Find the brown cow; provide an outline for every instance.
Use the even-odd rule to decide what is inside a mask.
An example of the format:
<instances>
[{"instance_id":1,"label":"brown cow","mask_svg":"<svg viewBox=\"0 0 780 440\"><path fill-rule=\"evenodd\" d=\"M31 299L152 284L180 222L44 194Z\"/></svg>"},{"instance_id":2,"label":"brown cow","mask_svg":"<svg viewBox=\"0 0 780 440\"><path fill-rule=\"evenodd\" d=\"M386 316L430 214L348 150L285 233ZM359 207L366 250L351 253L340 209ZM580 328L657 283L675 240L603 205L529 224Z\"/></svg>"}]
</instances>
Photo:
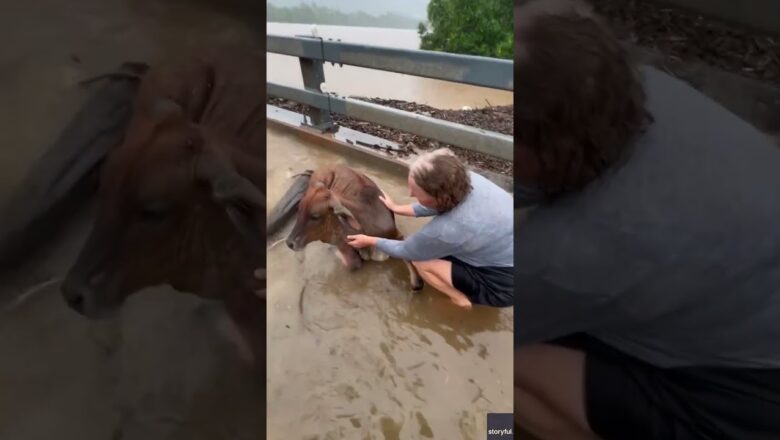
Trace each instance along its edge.
<instances>
[{"instance_id":1,"label":"brown cow","mask_svg":"<svg viewBox=\"0 0 780 440\"><path fill-rule=\"evenodd\" d=\"M319 241L335 245L342 263L351 270L360 269L363 260L387 260L387 256L376 249L368 248L357 251L346 243L347 234L361 233L373 236L399 240L404 238L396 226L394 215L378 198L383 193L370 178L344 165L334 165L317 170L310 175L308 187L298 204L296 223L286 241L291 250L300 251L310 242ZM423 285L422 279L410 263L405 261L410 273L410 280L413 290L420 290Z\"/></svg>"},{"instance_id":2,"label":"brown cow","mask_svg":"<svg viewBox=\"0 0 780 440\"><path fill-rule=\"evenodd\" d=\"M102 168L97 210L92 231L62 287L64 298L72 308L88 317L95 318L113 314L129 295L148 286L168 284L177 290L224 301L228 313L251 348L258 368L264 368L265 336L265 304L264 281L252 276L255 269L265 269L265 108L265 55L236 49L219 48L205 51L177 62L151 68L143 78L135 100L133 114L122 142L109 156Z\"/></svg>"}]
</instances>

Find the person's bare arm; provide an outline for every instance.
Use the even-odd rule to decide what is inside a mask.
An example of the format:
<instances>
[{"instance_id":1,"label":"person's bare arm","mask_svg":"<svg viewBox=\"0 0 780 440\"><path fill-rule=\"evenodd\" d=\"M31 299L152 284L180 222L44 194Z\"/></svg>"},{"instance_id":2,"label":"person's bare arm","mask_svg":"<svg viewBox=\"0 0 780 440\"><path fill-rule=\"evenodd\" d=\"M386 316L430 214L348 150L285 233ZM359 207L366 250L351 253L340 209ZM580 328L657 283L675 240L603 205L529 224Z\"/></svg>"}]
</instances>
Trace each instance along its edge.
<instances>
[{"instance_id":1,"label":"person's bare arm","mask_svg":"<svg viewBox=\"0 0 780 440\"><path fill-rule=\"evenodd\" d=\"M412 217L415 216L412 204L404 205L400 205L396 203L382 190L382 195L379 196L379 198L385 205L385 206L396 214L404 216L408 216Z\"/></svg>"},{"instance_id":2,"label":"person's bare arm","mask_svg":"<svg viewBox=\"0 0 780 440\"><path fill-rule=\"evenodd\" d=\"M396 214L403 216L413 217L417 217L435 215L435 211L425 208L418 204L410 204L400 205L396 203L382 190L382 195L378 197L385 205L385 206ZM416 212L415 205L420 207Z\"/></svg>"},{"instance_id":3,"label":"person's bare arm","mask_svg":"<svg viewBox=\"0 0 780 440\"><path fill-rule=\"evenodd\" d=\"M408 204L404 205L394 205L392 208L388 206L388 209L399 215L403 216L414 217L415 215L412 204Z\"/></svg>"}]
</instances>

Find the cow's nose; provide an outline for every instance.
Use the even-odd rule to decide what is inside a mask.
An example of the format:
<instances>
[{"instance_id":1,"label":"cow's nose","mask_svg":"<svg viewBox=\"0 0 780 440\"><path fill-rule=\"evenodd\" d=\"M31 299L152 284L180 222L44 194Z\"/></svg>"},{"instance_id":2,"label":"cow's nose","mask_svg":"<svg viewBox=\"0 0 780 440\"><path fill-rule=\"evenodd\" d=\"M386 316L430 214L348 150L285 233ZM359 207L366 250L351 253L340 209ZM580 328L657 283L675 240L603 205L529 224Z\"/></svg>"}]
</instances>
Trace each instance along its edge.
<instances>
[{"instance_id":1,"label":"cow's nose","mask_svg":"<svg viewBox=\"0 0 780 440\"><path fill-rule=\"evenodd\" d=\"M292 250L294 250L294 241L288 238L286 241L287 246Z\"/></svg>"},{"instance_id":2,"label":"cow's nose","mask_svg":"<svg viewBox=\"0 0 780 440\"><path fill-rule=\"evenodd\" d=\"M66 281L61 288L63 296L69 307L80 313L84 313L85 302L86 298L86 289L82 285Z\"/></svg>"}]
</instances>

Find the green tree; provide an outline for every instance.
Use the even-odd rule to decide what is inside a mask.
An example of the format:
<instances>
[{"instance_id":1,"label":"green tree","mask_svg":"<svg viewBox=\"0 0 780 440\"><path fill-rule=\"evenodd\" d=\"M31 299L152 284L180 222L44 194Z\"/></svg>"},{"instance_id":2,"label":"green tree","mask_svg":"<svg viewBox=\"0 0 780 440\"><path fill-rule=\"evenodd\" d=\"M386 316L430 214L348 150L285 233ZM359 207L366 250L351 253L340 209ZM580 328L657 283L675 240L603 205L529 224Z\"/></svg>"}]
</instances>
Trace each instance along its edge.
<instances>
[{"instance_id":1,"label":"green tree","mask_svg":"<svg viewBox=\"0 0 780 440\"><path fill-rule=\"evenodd\" d=\"M421 49L485 56L509 59L513 58L513 0L430 0L428 7L428 23L419 23L418 32L421 38Z\"/></svg>"}]
</instances>

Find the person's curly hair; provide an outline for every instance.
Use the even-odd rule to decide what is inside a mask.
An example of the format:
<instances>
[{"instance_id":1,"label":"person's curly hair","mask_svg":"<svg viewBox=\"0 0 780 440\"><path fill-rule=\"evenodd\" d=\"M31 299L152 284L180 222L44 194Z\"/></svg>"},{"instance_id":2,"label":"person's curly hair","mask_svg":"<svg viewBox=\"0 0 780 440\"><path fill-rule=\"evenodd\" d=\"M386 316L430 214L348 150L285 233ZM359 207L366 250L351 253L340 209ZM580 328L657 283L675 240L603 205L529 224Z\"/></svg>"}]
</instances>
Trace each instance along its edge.
<instances>
[{"instance_id":1,"label":"person's curly hair","mask_svg":"<svg viewBox=\"0 0 780 440\"><path fill-rule=\"evenodd\" d=\"M450 149L441 148L422 155L410 166L410 174L417 186L435 199L437 204L436 210L440 213L448 212L462 202L471 190L471 184L469 175L465 166L454 154Z\"/></svg>"},{"instance_id":2,"label":"person's curly hair","mask_svg":"<svg viewBox=\"0 0 780 440\"><path fill-rule=\"evenodd\" d=\"M519 147L529 150L536 170L535 183L550 196L584 187L621 159L636 137L651 119L645 108L645 94L637 72L616 36L585 4L575 0L541 0L526 3L516 9L516 59L515 140Z\"/></svg>"}]
</instances>

